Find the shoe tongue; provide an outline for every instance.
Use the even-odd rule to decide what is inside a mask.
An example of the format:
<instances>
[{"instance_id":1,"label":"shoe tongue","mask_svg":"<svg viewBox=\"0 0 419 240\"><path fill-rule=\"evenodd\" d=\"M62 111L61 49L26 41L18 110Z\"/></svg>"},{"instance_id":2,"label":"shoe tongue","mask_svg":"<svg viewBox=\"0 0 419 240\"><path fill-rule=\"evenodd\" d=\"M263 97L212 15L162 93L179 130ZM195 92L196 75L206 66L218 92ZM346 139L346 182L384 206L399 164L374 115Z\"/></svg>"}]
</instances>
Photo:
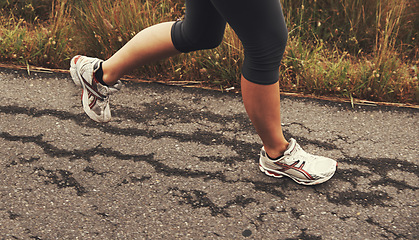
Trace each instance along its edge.
<instances>
[{"instance_id":1,"label":"shoe tongue","mask_svg":"<svg viewBox=\"0 0 419 240\"><path fill-rule=\"evenodd\" d=\"M284 153L284 155L291 155L292 151L295 150L296 144L296 140L292 138L291 137L288 148L287 149Z\"/></svg>"},{"instance_id":2,"label":"shoe tongue","mask_svg":"<svg viewBox=\"0 0 419 240\"><path fill-rule=\"evenodd\" d=\"M100 68L101 64L100 65L101 61L95 61L93 67L93 72L95 72Z\"/></svg>"}]
</instances>

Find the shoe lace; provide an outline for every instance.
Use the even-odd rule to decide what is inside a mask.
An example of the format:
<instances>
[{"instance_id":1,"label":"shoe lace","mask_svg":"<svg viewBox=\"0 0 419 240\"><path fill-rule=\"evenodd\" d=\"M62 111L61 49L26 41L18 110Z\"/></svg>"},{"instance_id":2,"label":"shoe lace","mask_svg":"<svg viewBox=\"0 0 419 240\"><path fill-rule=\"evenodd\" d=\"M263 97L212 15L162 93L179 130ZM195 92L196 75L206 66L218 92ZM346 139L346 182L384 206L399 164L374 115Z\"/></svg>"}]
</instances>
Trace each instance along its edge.
<instances>
[{"instance_id":1,"label":"shoe lace","mask_svg":"<svg viewBox=\"0 0 419 240\"><path fill-rule=\"evenodd\" d=\"M114 85L107 87L107 94L110 95L111 95L119 91L122 87L123 86L121 81L119 79Z\"/></svg>"}]
</instances>

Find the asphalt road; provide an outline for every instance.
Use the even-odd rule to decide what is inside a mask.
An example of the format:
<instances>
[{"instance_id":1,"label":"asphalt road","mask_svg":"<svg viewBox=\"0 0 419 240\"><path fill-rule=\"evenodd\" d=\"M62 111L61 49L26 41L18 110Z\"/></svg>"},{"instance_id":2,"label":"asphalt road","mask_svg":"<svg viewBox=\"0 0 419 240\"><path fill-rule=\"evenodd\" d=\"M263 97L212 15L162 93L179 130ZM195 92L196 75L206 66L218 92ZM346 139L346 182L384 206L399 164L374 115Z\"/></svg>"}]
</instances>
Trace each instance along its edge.
<instances>
[{"instance_id":1,"label":"asphalt road","mask_svg":"<svg viewBox=\"0 0 419 240\"><path fill-rule=\"evenodd\" d=\"M288 138L294 137L306 151L334 158L339 162L337 173L329 182L313 187L302 186L287 178L279 179L268 177L259 171L257 161L261 143L245 114L240 95L207 90L176 87L153 83L125 83L125 87L111 98L113 120L106 124L95 123L84 114L80 102L80 91L73 83L68 74L26 72L1 68L0 76L0 239L284 239L418 239L419 190L419 109L376 106L357 106L353 108L348 104L293 97L282 97L283 127Z\"/></svg>"}]
</instances>

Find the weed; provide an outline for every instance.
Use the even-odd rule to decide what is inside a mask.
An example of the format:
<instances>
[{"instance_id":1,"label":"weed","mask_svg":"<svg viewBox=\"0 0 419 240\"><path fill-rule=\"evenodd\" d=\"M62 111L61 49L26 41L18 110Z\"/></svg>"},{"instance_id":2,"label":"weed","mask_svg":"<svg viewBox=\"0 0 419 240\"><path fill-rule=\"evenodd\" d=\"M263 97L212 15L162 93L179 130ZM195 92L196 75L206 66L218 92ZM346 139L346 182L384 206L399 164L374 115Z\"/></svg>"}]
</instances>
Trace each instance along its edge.
<instances>
[{"instance_id":1,"label":"weed","mask_svg":"<svg viewBox=\"0 0 419 240\"><path fill-rule=\"evenodd\" d=\"M289 29L289 41L280 71L280 84L283 91L301 92L320 95L331 95L381 101L419 103L418 65L419 13L419 2L412 0L296 0L294 1L282 1L283 10ZM107 59L141 30L156 23L181 19L185 12L184 0L96 0L92 1L72 0L42 0L36 1L0 0L0 61L51 67L67 68L70 58L75 54L83 54ZM243 59L243 47L231 28L227 26L223 43L216 49L195 52L178 56L139 68L134 74L140 77L187 81L198 81L223 89L231 87L239 88L240 67Z\"/></svg>"}]
</instances>

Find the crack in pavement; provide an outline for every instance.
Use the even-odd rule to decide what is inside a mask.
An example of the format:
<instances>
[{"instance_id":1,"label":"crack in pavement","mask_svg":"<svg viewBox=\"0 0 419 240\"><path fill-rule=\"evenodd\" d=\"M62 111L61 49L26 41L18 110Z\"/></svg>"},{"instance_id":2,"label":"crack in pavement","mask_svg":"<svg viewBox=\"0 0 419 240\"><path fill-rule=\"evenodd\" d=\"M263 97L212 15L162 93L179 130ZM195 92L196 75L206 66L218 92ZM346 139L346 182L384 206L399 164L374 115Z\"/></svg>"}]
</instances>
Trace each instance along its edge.
<instances>
[{"instance_id":1,"label":"crack in pavement","mask_svg":"<svg viewBox=\"0 0 419 240\"><path fill-rule=\"evenodd\" d=\"M134 137L146 137L153 140L165 138L173 139L182 142L197 142L204 145L224 145L237 152L241 156L204 156L192 156L204 163L216 162L231 166L246 161L242 156L250 156L259 151L260 144L248 142L226 137L222 132L226 132L239 134L244 131L253 131L252 127L244 114L234 114L230 116L224 116L207 111L191 110L176 104L160 102L159 104L140 104L145 110L138 114L138 110L132 108L115 105L113 111L116 122L124 122L125 120L145 126L152 126L169 121L173 123L190 123L193 118L207 129L205 122L221 124L221 126L231 122L235 123L234 128L226 126L217 128L217 133L201 129L186 133L171 131L161 131L150 129L141 129L134 127L120 127L109 124L101 124L90 121L83 113L75 114L66 111L51 109L38 109L33 107L11 106L0 106L1 114L15 115L22 114L33 118L46 117L54 117L60 120L70 120L79 126L98 130L103 133L119 136ZM36 144L47 156L66 158L70 161L81 159L87 162L91 162L93 157L100 156L135 162L144 162L152 166L156 172L169 176L176 176L192 178L213 179L225 183L245 183L250 184L254 190L270 194L281 199L288 197L285 189L293 182L289 180L278 180L274 182L262 181L242 177L237 180L230 180L224 171L206 171L185 169L167 166L162 159L156 159L154 154L125 154L112 148L107 148L100 145L84 150L68 150L57 147L53 142L45 140L42 134L32 136L14 135L4 131L0 133L0 138L7 141ZM329 143L310 139L304 136L294 136L287 128L297 125L309 133L315 131L300 123L292 122L283 126L285 135L293 137L302 145L310 144L328 150L338 150L345 156L337 160L350 165L367 167L367 171L361 171L355 168L339 169L334 179L350 183L354 189L358 187L358 178L366 178L370 175L369 171L377 174L380 178L369 181L368 186L393 186L400 190L417 190L418 188L403 180L397 180L389 177L389 171L396 170L413 173L418 176L418 168L415 164L395 159L378 158L350 157L344 154L344 150L338 147L333 140ZM252 203L259 204L258 200L238 195L229 200L223 205L216 205L206 192L196 189L181 189L177 188L169 188L173 197L179 198L179 204L184 204L194 208L207 208L212 216L233 217L228 208L234 205L245 207ZM350 206L354 204L367 208L373 206L389 207L389 202L394 198L384 191L336 190L331 191L323 189L318 191L326 196L327 201L337 206ZM72 172L61 169L50 170L42 167L34 167L34 171L38 177L45 178L45 184L55 185L59 188L73 188L79 197L89 192L84 186L74 178ZM8 167L20 164L38 164L42 158L38 156L20 157L10 163ZM120 186L130 183L137 184L151 179L150 175L143 176L127 176L116 185ZM100 172L89 165L82 170L94 176L105 177L113 171ZM384 228L378 223L369 218L366 222L371 225L384 229L388 233L398 238L407 236ZM322 239L318 236L307 234L307 230L303 228L297 238L308 239ZM289 210L291 215L298 220L305 213L299 209L293 207ZM255 220L257 229L263 222L263 217L269 213L261 212ZM108 222L109 215L104 212L96 213ZM15 219L20 217L17 213L12 212L8 215ZM337 135L337 139L347 142L346 136Z\"/></svg>"},{"instance_id":2,"label":"crack in pavement","mask_svg":"<svg viewBox=\"0 0 419 240\"><path fill-rule=\"evenodd\" d=\"M167 131L159 132L155 130L146 130L135 128L121 128L112 126L108 124L102 124L91 121L86 121L78 115L75 115L67 112L55 110L37 110L34 108L29 108L14 106L0 106L0 111L7 114L25 114L32 117L53 116L63 120L72 120L81 126L97 129L104 133L108 133L114 135L136 137L141 136L156 140L156 139L169 138L177 140L181 142L197 142L198 138L200 144L209 145L223 145L232 147L241 153L246 154L254 153L259 151L260 146L256 143L251 144L243 141L226 139L222 134L199 130L189 134ZM237 157L235 161L243 161L242 158Z\"/></svg>"},{"instance_id":3,"label":"crack in pavement","mask_svg":"<svg viewBox=\"0 0 419 240\"><path fill-rule=\"evenodd\" d=\"M255 190L258 190L270 193L279 197L283 198L285 197L283 193L275 189L278 185L266 182L254 181L248 179L238 180L229 180L227 176L223 172L219 171L212 172L197 170L193 171L188 169L182 169L170 167L164 164L158 160L154 159L154 154L143 155L131 154L124 154L118 151L113 150L109 148L105 148L98 146L92 149L82 150L74 150L70 151L59 149L48 143L42 140L42 135L34 136L15 136L4 132L0 132L0 138L10 141L19 141L23 143L31 142L41 147L46 154L51 157L71 157L71 159L84 159L88 162L91 162L90 158L97 155L108 157L113 157L119 160L127 160L135 162L145 162L151 165L157 173L161 173L167 176L179 176L189 178L216 179L224 183L236 183L238 182L253 183Z\"/></svg>"},{"instance_id":4,"label":"crack in pavement","mask_svg":"<svg viewBox=\"0 0 419 240\"><path fill-rule=\"evenodd\" d=\"M44 182L47 184L53 184L57 186L59 188L74 188L76 191L78 196L82 196L88 192L74 177L71 176L74 174L69 171L60 169L54 170L48 170L42 167L35 167L34 171L38 176L47 178L48 179Z\"/></svg>"},{"instance_id":5,"label":"crack in pavement","mask_svg":"<svg viewBox=\"0 0 419 240\"><path fill-rule=\"evenodd\" d=\"M369 218L366 220L367 223L380 228L384 230L385 232L390 234L396 237L396 239L406 239L408 238L407 235L402 234L398 234L391 230L386 227L381 226L378 222L375 222L371 217L367 217ZM387 236L383 235L382 235L383 237L388 238Z\"/></svg>"},{"instance_id":6,"label":"crack in pavement","mask_svg":"<svg viewBox=\"0 0 419 240\"><path fill-rule=\"evenodd\" d=\"M299 230L302 232L302 233L295 238L287 238L284 240L321 240L322 238L321 236L317 236L308 234L306 233L307 229L305 228Z\"/></svg>"},{"instance_id":7,"label":"crack in pavement","mask_svg":"<svg viewBox=\"0 0 419 240\"><path fill-rule=\"evenodd\" d=\"M63 111L50 109L40 110L31 107L9 106L0 106L0 111L4 113L13 115L22 114L33 117L52 116L56 117L62 120L72 120L77 124L81 126L98 129L104 133L107 133L120 136L142 136L154 139L167 138L175 139L181 142L196 142L198 138L200 144L209 145L224 145L232 147L238 152L249 155L259 151L261 145L257 143L249 143L235 139L235 140L228 139L221 134L207 131L197 131L187 134L168 131L159 132L154 130L146 130L135 128L121 128L109 125L110 124L102 124L91 121L83 114L74 114ZM310 144L329 150L338 149L336 145L316 140L310 140L301 136L297 136L296 138L302 145ZM123 111L123 115L128 118L140 122L138 119L138 112L132 111L128 111L126 106ZM288 131L284 130L284 134L293 137ZM213 118L209 114L206 118L210 121ZM249 128L251 124L240 124ZM230 121L239 122L236 118ZM216 120L211 122L220 123ZM237 129L243 131L242 127ZM218 115L216 119L220 118ZM226 130L231 131L231 129L227 129Z\"/></svg>"},{"instance_id":8,"label":"crack in pavement","mask_svg":"<svg viewBox=\"0 0 419 240\"><path fill-rule=\"evenodd\" d=\"M145 109L141 113L133 108L115 105L113 111L116 123L128 120L132 123L141 124L143 129L132 127L119 127L112 124L101 124L93 122L82 113L76 114L61 110L16 106L0 106L0 114L15 115L22 114L32 118L49 117L71 121L81 127L98 130L102 133L125 137L145 137L151 140L166 138L184 142L197 142L206 146L223 145L240 154L239 156L191 156L203 163L220 163L229 166L239 165L235 170L247 160L243 156L253 156L260 150L260 144L236 139L231 135L224 135L223 132L239 134L243 132L253 132L252 127L245 114L234 114L227 116L200 110L192 110L176 104L161 102L157 104L144 103L139 106ZM381 158L349 157L343 148L337 146L339 140L348 143L347 137L337 134L337 139L326 142L310 139L304 135L295 137L287 128L294 126L301 127L304 132L312 133L316 131L300 123L294 122L284 125L285 135L294 137L302 145L310 144L328 150L337 150L344 156L338 161L349 165L349 168L339 169L333 179L339 181L346 182L353 188L348 190L330 189L326 185L312 187L315 193L323 194L326 200L334 206L351 206L356 205L366 209L376 206L388 208L396 196L380 190L360 190L356 188L361 184L360 179L366 179L374 173L375 177L367 180L367 186L389 186L401 190L418 190L418 186L413 185L405 180L399 180L388 175L394 170L419 176L418 165L397 159ZM14 135L2 129L0 139L11 142L31 143L39 147L46 156L57 158L65 158L69 161L83 160L90 164L95 157L100 156L117 160L148 163L155 172L168 176L178 176L184 178L199 178L205 180L215 180L228 184L245 183L257 192L267 193L281 200L288 199L290 193L289 188L295 185L288 178L263 181L242 177L230 179L227 171L208 168L204 170L191 170L187 168L172 167L163 163L166 159L157 159L154 154L127 154L109 147L104 147L100 144L85 150L69 150L57 147L53 141L46 140L44 135ZM224 218L233 218L233 206L247 207L251 204L259 205L262 200L238 194L217 205L207 192L197 189L182 189L178 187L169 187L168 190L180 205L187 205L192 208L202 208L208 210L211 215ZM62 169L49 169L37 166L42 162L42 155L27 157L18 157L11 161L6 167L29 164L33 169L35 176L45 180L44 183L59 188L73 188L78 196L84 195L90 191L76 180L77 173ZM278 209L272 206L270 212L263 209L251 219L251 223L262 230L266 218L279 213L288 213L292 218L304 220L305 211L294 204L293 206ZM189 123L195 120L201 127L188 133L158 130L148 128L170 120L174 123ZM366 220L358 219L373 227L384 229L382 237L408 238L409 234L391 229L367 216ZM139 184L153 179L151 175L136 176L130 173L113 185L119 187L126 184ZM321 236L309 234L307 228L300 227L292 239L322 239ZM92 176L107 177L114 171L98 171L89 164L82 171ZM113 217L105 211L95 211L106 222L113 224L114 230L120 226L111 221ZM21 214L10 210L6 215L11 220L19 220ZM205 123L217 123L217 133L206 130L212 126ZM345 221L353 216L340 216L338 220ZM252 232L247 228L242 235L250 236ZM234 122L234 127L226 126L229 122Z\"/></svg>"},{"instance_id":9,"label":"crack in pavement","mask_svg":"<svg viewBox=\"0 0 419 240\"><path fill-rule=\"evenodd\" d=\"M110 148L104 148L99 145L97 147L85 150L70 150L60 149L54 146L54 145L42 140L43 135L41 134L37 136L14 136L5 132L0 132L0 137L9 141L19 141L23 143L31 142L37 145L43 149L44 153L52 157L68 157L70 161L77 159L83 159L90 162L92 156L101 155L107 157L114 157L121 160L128 160L141 161L138 159L147 158L149 157L142 155L136 155L124 154L118 151L115 151ZM359 165L366 166L376 173L380 175L382 179L373 181L371 184L376 186L384 183L388 183L400 189L418 189L417 187L411 186L405 182L391 179L386 174L393 169L404 169L404 171L411 172L418 175L418 170L417 165L414 164L392 159L370 159L358 157L354 158L347 157L339 160L340 162L357 163L354 165ZM149 163L162 172L171 172L172 175L178 172L176 175L193 177L208 176L212 178L218 178L223 181L226 181L226 177L221 174L220 172L216 173L197 171L193 172L171 168L157 161L152 161L148 160ZM336 178L349 182L356 187L355 177L363 176L367 175L357 170L347 170L339 170L339 174L337 174ZM238 161L238 157L229 157L225 159L216 156L215 161L218 162L224 162L230 165ZM206 157L203 157L199 160L209 161L210 159ZM34 161L38 159L33 158L28 161ZM162 170L167 169L168 171Z\"/></svg>"},{"instance_id":10,"label":"crack in pavement","mask_svg":"<svg viewBox=\"0 0 419 240\"><path fill-rule=\"evenodd\" d=\"M328 193L326 194L328 201L337 205L344 205L349 206L353 204L353 203L361 205L364 207L372 206L376 205L384 207L388 207L390 205L385 204L383 200L392 200L393 198L389 196L386 192L382 191L373 191L365 192L354 190L349 191L340 191L342 192L337 191L332 193Z\"/></svg>"},{"instance_id":11,"label":"crack in pavement","mask_svg":"<svg viewBox=\"0 0 419 240\"><path fill-rule=\"evenodd\" d=\"M144 136L152 139L171 138L183 142L197 141L198 138L200 144L209 145L220 144L231 147L237 152L252 154L259 149L259 144L227 139L221 134L213 133L206 131L196 131L190 134L173 132L158 132L154 130L145 130L134 128L120 128L112 126L95 123L90 121L86 122L79 114L73 114L63 111L47 109L43 110L39 110L33 108L14 106L0 106L0 110L6 114L25 114L32 117L53 116L63 120L73 120L78 124L86 127L95 128L105 133L123 136ZM201 177L213 179L217 179L223 182L230 182L222 172L191 171L186 169L171 168L157 160L154 160L152 155L149 156L124 154L118 151L115 151L110 148L104 148L99 145L97 147L85 150L70 150L60 149L48 142L42 140L43 135L33 136L14 136L5 132L1 132L0 137L9 141L19 141L23 143L32 142L39 146L48 156L57 157L68 157L70 161L77 159L83 159L90 163L92 156L101 155L107 157L114 157L121 160L143 161L147 162L154 167L156 171L168 175L195 177ZM393 169L399 169L419 175L417 165L410 163L394 159L370 159L359 157L345 157L337 161L348 163L359 166L366 166L374 172L380 175L381 179L373 181L371 184L377 186L386 183L401 189L411 189L415 190L419 188L410 185L404 181L400 181L388 178L387 173ZM347 205L351 202L360 204L366 206L370 205L364 199L378 199L375 203L383 205L383 193L379 191L366 193L362 192L350 192L340 192L328 196L328 200L335 204ZM355 169L338 170L335 178L349 182L356 188L356 178L368 175ZM239 156L237 157L197 157L200 161L225 163L231 165L245 160ZM270 188L270 185L265 182L259 183L244 179L241 181L253 183L256 189L270 193L279 197L284 198L284 194L280 191ZM303 144L313 144L329 150L340 150L336 145L314 140L309 140L303 137L296 137ZM134 112L124 108L119 114L139 122L143 122L137 116L133 118ZM163 104L160 104L160 111L168 107ZM206 118L211 119L210 113L204 113ZM195 112L192 114L204 114L201 112ZM217 122L221 116L216 115ZM30 159L27 161L35 161L38 159ZM170 106L175 109L175 104ZM359 197L361 194L364 198Z\"/></svg>"},{"instance_id":12,"label":"crack in pavement","mask_svg":"<svg viewBox=\"0 0 419 240\"><path fill-rule=\"evenodd\" d=\"M176 187L172 188L167 189L173 196L178 197L182 199L178 204L187 204L194 208L208 208L211 212L212 216L222 215L225 217L231 217L231 215L226 211L229 207L233 205L240 206L244 208L251 203L258 203L257 199L251 198L247 198L242 195L236 196L234 200L227 201L225 205L220 207L213 203L204 191L198 190L182 190Z\"/></svg>"}]
</instances>

